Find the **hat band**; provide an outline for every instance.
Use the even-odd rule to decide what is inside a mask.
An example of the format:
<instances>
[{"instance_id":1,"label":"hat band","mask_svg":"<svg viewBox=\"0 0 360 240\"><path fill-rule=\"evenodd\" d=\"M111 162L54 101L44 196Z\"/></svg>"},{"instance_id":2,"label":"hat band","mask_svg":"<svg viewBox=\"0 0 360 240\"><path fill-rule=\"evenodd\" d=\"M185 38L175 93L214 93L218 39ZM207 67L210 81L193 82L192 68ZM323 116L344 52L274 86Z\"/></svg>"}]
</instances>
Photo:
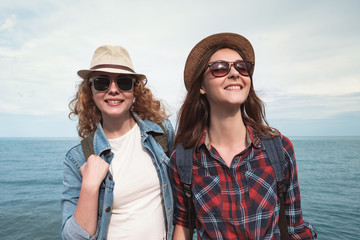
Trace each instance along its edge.
<instances>
[{"instance_id":1,"label":"hat band","mask_svg":"<svg viewBox=\"0 0 360 240\"><path fill-rule=\"evenodd\" d=\"M90 69L108 68L111 68L120 69L132 72L133 73L135 73L135 71L128 67L120 65L108 64L101 64L99 65L94 66Z\"/></svg>"}]
</instances>

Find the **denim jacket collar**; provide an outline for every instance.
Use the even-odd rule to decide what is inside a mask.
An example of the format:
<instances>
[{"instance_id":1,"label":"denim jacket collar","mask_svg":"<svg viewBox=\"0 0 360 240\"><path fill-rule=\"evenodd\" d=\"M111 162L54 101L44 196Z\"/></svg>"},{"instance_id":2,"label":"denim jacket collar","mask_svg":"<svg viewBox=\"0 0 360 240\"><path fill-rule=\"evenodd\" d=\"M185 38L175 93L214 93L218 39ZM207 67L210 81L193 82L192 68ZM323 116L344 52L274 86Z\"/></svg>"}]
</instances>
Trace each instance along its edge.
<instances>
[{"instance_id":1,"label":"denim jacket collar","mask_svg":"<svg viewBox=\"0 0 360 240\"><path fill-rule=\"evenodd\" d=\"M135 120L139 126L141 133L143 142L147 137L148 135L148 133L153 132L161 134L164 134L164 132L159 125L147 119L140 119L137 115L137 114L131 111L131 113Z\"/></svg>"},{"instance_id":2,"label":"denim jacket collar","mask_svg":"<svg viewBox=\"0 0 360 240\"><path fill-rule=\"evenodd\" d=\"M103 130L101 123L98 123L97 128L97 130L95 131L93 144L94 150L95 155L101 156L101 155L111 151L111 148L109 143Z\"/></svg>"}]
</instances>

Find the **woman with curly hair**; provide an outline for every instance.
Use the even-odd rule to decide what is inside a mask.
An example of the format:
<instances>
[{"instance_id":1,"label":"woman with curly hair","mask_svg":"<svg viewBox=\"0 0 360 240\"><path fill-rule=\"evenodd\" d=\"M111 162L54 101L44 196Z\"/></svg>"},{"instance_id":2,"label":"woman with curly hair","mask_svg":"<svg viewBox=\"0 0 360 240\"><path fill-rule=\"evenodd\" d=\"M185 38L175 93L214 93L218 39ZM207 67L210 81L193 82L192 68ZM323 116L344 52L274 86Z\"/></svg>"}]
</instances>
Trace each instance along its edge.
<instances>
[{"instance_id":1,"label":"woman with curly hair","mask_svg":"<svg viewBox=\"0 0 360 240\"><path fill-rule=\"evenodd\" d=\"M170 122L160 101L154 99L152 93L145 85L147 81L146 76L135 72L129 54L123 47L105 45L96 49L89 70L81 70L77 73L83 80L80 84L76 95L69 105L71 110L69 117L78 116L78 135L85 140L92 139L91 144L94 152L86 160L84 148L79 144L68 151L65 157L64 163L63 190L61 198L62 216L62 239L171 239L173 226L172 221L173 200L167 171L169 161L168 152L172 152L174 131ZM157 142L156 136L167 136L165 144Z\"/></svg>"}]
</instances>

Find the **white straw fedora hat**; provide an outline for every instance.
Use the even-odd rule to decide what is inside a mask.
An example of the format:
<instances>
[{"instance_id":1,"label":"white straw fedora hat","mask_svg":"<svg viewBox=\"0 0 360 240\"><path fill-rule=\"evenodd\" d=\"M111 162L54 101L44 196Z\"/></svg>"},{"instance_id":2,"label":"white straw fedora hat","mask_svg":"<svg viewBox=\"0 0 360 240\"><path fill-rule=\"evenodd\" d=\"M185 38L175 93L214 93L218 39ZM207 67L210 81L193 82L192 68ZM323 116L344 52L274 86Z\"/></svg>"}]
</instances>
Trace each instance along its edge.
<instances>
[{"instance_id":1,"label":"white straw fedora hat","mask_svg":"<svg viewBox=\"0 0 360 240\"><path fill-rule=\"evenodd\" d=\"M130 75L134 75L139 81L147 79L146 76L135 72L130 56L126 49L120 46L103 45L97 48L95 51L91 62L90 69L79 70L77 73L81 78L86 79L90 73L95 72L104 72L124 74Z\"/></svg>"}]
</instances>

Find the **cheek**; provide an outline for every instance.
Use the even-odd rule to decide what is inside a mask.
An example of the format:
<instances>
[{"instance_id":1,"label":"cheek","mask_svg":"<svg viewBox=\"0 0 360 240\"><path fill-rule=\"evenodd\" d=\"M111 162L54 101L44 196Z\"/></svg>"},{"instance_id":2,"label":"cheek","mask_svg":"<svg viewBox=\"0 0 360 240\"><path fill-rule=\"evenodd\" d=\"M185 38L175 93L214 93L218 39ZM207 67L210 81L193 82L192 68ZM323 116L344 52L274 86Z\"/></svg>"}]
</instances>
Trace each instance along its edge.
<instances>
[{"instance_id":1,"label":"cheek","mask_svg":"<svg viewBox=\"0 0 360 240\"><path fill-rule=\"evenodd\" d=\"M201 86L200 90L200 94L209 94L210 91L211 93L211 87L207 84L208 83L204 81Z\"/></svg>"},{"instance_id":2,"label":"cheek","mask_svg":"<svg viewBox=\"0 0 360 240\"><path fill-rule=\"evenodd\" d=\"M201 85L200 92L202 94L209 94L209 93L213 87L211 83L214 83L214 81L212 81L212 79L207 75L209 74L204 74L204 77Z\"/></svg>"},{"instance_id":3,"label":"cheek","mask_svg":"<svg viewBox=\"0 0 360 240\"><path fill-rule=\"evenodd\" d=\"M92 97L91 98L95 101L97 93L93 88L94 87L91 87L91 91Z\"/></svg>"},{"instance_id":4,"label":"cheek","mask_svg":"<svg viewBox=\"0 0 360 240\"><path fill-rule=\"evenodd\" d=\"M134 97L134 92L132 91L130 92L123 92L123 94L125 98L130 100L134 99L135 95Z\"/></svg>"},{"instance_id":5,"label":"cheek","mask_svg":"<svg viewBox=\"0 0 360 240\"><path fill-rule=\"evenodd\" d=\"M248 93L252 87L252 81L249 79L247 83L249 87L248 88Z\"/></svg>"},{"instance_id":6,"label":"cheek","mask_svg":"<svg viewBox=\"0 0 360 240\"><path fill-rule=\"evenodd\" d=\"M123 92L122 94L125 99L126 104L126 108L129 108L129 110L134 103L136 99L134 94L133 91L131 92Z\"/></svg>"},{"instance_id":7,"label":"cheek","mask_svg":"<svg viewBox=\"0 0 360 240\"><path fill-rule=\"evenodd\" d=\"M92 91L92 99L97 107L99 108L101 102L103 101L102 98L103 93L100 93Z\"/></svg>"},{"instance_id":8,"label":"cheek","mask_svg":"<svg viewBox=\"0 0 360 240\"><path fill-rule=\"evenodd\" d=\"M201 90L202 89L205 92L207 96L210 96L220 94L222 88L222 84L223 80L222 78L206 78L208 79L204 79Z\"/></svg>"}]
</instances>

